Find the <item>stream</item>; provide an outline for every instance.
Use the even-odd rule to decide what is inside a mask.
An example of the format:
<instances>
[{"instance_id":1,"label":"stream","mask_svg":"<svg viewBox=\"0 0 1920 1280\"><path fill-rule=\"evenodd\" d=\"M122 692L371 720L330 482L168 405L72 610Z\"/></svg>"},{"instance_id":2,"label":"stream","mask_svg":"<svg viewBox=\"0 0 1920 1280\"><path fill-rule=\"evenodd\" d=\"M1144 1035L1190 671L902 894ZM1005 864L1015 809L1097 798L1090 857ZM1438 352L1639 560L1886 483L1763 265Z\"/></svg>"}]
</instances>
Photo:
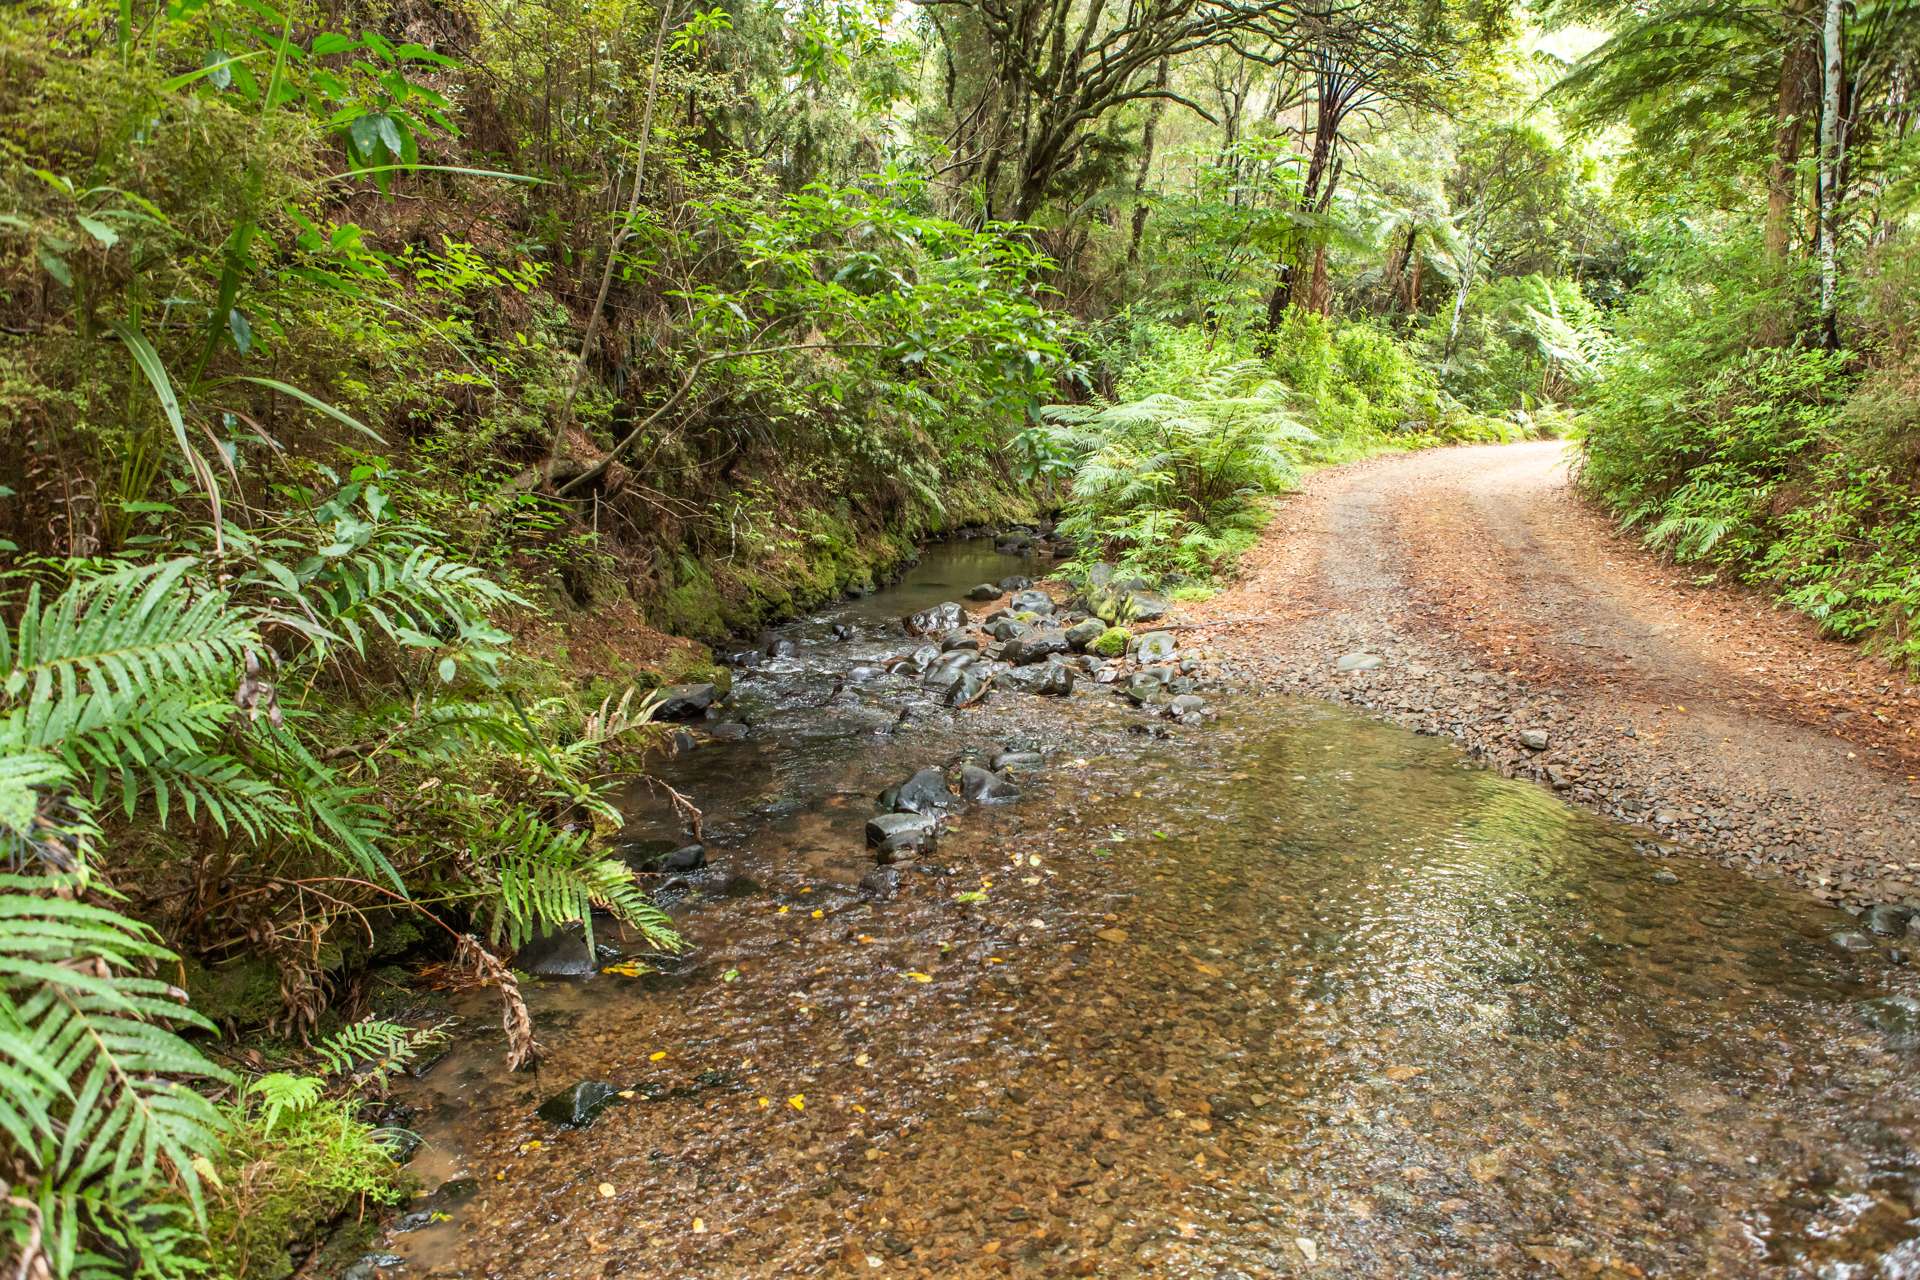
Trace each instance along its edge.
<instances>
[{"instance_id":1,"label":"stream","mask_svg":"<svg viewBox=\"0 0 1920 1280\"><path fill-rule=\"evenodd\" d=\"M659 774L704 809L709 865L659 885L691 951L647 970L524 984L547 1055L537 1073L507 1074L493 994L460 996L463 1025L447 1058L397 1091L425 1144L411 1166L429 1190L377 1245L413 1277L1062 1276L1695 1276L1920 1277L1920 1095L1912 1072L1920 1025L1902 945L1784 888L1686 856L1636 853L1637 836L1472 765L1453 747L1314 702L1207 691L1219 719L1192 727L1154 718L1089 679L1064 699L1001 690L958 712L905 676L846 679L849 668L913 649L900 616L1034 566L971 541L932 548L900 584L778 630L797 650L743 674L725 718L746 724L663 763ZM927 765L951 767L1009 748L1039 751L1017 802L957 813L931 854L899 866L897 892L875 894L863 831L877 792ZM540 1103L581 1080L607 1081L626 1094L583 1129L537 1118ZM636 783L626 800L635 837L680 835L665 798Z\"/></svg>"}]
</instances>

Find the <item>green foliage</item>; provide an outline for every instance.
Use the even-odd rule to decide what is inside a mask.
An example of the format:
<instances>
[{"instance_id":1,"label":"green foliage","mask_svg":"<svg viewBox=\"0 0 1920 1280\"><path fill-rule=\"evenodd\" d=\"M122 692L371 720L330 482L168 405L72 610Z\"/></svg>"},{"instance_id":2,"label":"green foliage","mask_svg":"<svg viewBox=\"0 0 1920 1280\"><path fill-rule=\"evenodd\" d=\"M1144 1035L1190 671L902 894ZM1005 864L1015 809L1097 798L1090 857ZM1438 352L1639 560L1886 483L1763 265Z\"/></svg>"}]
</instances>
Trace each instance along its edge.
<instances>
[{"instance_id":1,"label":"green foliage","mask_svg":"<svg viewBox=\"0 0 1920 1280\"><path fill-rule=\"evenodd\" d=\"M1132 636L1128 629L1119 627L1109 627L1093 644L1092 651L1100 656L1111 658L1124 656Z\"/></svg>"},{"instance_id":2,"label":"green foliage","mask_svg":"<svg viewBox=\"0 0 1920 1280\"><path fill-rule=\"evenodd\" d=\"M1225 364L1191 385L1187 395L1157 390L1133 400L1094 406L1051 405L1044 411L1063 452L1077 459L1069 510L1059 527L1091 556L1114 559L1129 568L1152 574L1205 573L1247 546L1262 517L1255 499L1279 490L1297 476L1295 449L1316 437L1293 417L1288 392L1255 361Z\"/></svg>"},{"instance_id":3,"label":"green foliage","mask_svg":"<svg viewBox=\"0 0 1920 1280\"><path fill-rule=\"evenodd\" d=\"M1611 355L1612 339L1597 308L1588 301L1576 281L1531 275L1498 277L1476 286L1468 296L1463 323L1450 357L1442 358L1450 326L1446 315L1434 316L1420 338L1440 366L1442 380L1451 395L1484 412L1534 411L1545 405L1572 401L1597 378Z\"/></svg>"}]
</instances>

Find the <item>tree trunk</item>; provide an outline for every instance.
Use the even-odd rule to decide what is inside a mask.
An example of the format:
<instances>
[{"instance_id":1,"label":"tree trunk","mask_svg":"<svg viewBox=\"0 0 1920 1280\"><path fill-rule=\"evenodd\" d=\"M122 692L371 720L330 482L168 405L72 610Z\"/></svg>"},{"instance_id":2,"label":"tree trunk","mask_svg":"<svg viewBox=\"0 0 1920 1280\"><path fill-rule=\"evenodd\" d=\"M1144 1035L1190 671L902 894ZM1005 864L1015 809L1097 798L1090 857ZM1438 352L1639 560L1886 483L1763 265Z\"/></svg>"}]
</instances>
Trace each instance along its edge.
<instances>
[{"instance_id":1,"label":"tree trunk","mask_svg":"<svg viewBox=\"0 0 1920 1280\"><path fill-rule=\"evenodd\" d=\"M1843 0L1826 0L1822 42L1822 107L1820 133L1820 315L1828 347L1838 346L1837 307L1838 268L1836 239L1839 219L1840 177L1844 143L1841 114L1844 59L1842 40Z\"/></svg>"},{"instance_id":2,"label":"tree trunk","mask_svg":"<svg viewBox=\"0 0 1920 1280\"><path fill-rule=\"evenodd\" d=\"M1129 268L1137 264L1150 209L1144 199L1154 157L1157 130L1166 104L1165 98L1153 98L1150 103L1142 137L1141 155L1134 186L1134 208L1132 214L1131 234L1127 259ZM1156 88L1165 89L1169 83L1170 59L1163 57L1158 64L1154 83Z\"/></svg>"},{"instance_id":3,"label":"tree trunk","mask_svg":"<svg viewBox=\"0 0 1920 1280\"><path fill-rule=\"evenodd\" d=\"M1764 233L1765 256L1772 283L1779 287L1787 281L1795 210L1796 179L1811 77L1818 59L1818 44L1810 32L1802 36L1800 29L1810 15L1810 0L1794 0L1787 13L1789 40L1782 59L1776 106L1775 146L1768 173L1768 204ZM1786 341L1793 307L1789 304L1776 308L1763 323L1761 341L1770 347Z\"/></svg>"}]
</instances>

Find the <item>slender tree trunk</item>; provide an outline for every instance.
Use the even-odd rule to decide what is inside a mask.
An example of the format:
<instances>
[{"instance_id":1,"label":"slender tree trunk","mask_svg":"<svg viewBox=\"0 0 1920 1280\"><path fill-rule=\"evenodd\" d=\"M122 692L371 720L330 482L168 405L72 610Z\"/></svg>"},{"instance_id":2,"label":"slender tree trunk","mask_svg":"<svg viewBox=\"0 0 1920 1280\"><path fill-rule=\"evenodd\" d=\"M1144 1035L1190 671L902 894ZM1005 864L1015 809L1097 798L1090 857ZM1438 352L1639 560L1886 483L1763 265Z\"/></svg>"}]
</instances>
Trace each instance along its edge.
<instances>
[{"instance_id":1,"label":"slender tree trunk","mask_svg":"<svg viewBox=\"0 0 1920 1280\"><path fill-rule=\"evenodd\" d=\"M1166 103L1165 98L1153 98L1150 103L1143 133L1140 161L1136 175L1130 239L1127 260L1129 267L1137 265L1145 228L1150 212L1145 196L1154 157L1157 131ZM1163 91L1169 83L1169 59L1163 57L1158 63L1154 85Z\"/></svg>"},{"instance_id":2,"label":"slender tree trunk","mask_svg":"<svg viewBox=\"0 0 1920 1280\"><path fill-rule=\"evenodd\" d=\"M1448 335L1443 351L1443 364L1450 360L1458 342L1468 295L1472 287L1480 239L1489 214L1491 202L1483 186L1479 207L1476 211L1474 222L1468 236L1462 258L1459 283L1453 306Z\"/></svg>"},{"instance_id":3,"label":"slender tree trunk","mask_svg":"<svg viewBox=\"0 0 1920 1280\"><path fill-rule=\"evenodd\" d=\"M1839 217L1840 180L1844 141L1841 114L1844 65L1842 20L1845 0L1826 0L1822 40L1822 108L1820 134L1820 315L1828 347L1838 345L1837 306L1838 263L1836 242Z\"/></svg>"},{"instance_id":4,"label":"slender tree trunk","mask_svg":"<svg viewBox=\"0 0 1920 1280\"><path fill-rule=\"evenodd\" d=\"M1764 251L1771 284L1784 287L1790 273L1790 254L1795 214L1798 166L1812 75L1819 58L1818 43L1809 26L1811 0L1793 0L1786 15L1789 38L1782 59L1776 106L1775 145L1768 172L1768 205L1764 230ZM1794 306L1784 297L1763 321L1760 341L1773 347L1788 340Z\"/></svg>"}]
</instances>

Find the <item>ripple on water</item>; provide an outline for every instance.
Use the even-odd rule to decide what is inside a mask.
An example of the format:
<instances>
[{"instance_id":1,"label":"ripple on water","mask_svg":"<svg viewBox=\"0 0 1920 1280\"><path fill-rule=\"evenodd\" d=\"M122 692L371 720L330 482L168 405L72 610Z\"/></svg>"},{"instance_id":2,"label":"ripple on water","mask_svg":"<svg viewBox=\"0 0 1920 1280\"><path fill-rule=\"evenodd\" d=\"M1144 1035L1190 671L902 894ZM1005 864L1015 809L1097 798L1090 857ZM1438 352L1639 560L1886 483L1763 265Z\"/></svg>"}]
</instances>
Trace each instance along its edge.
<instances>
[{"instance_id":1,"label":"ripple on water","mask_svg":"<svg viewBox=\"0 0 1920 1280\"><path fill-rule=\"evenodd\" d=\"M485 1003L474 1005L475 1038L415 1090L436 1170L472 1174L481 1189L446 1221L394 1239L419 1274L491 1276L763 1276L829 1273L1222 1276L1918 1276L1912 1056L1889 1051L1858 1002L1914 986L1883 948L1851 955L1827 944L1840 916L1706 862L1641 859L1623 831L1563 807L1547 793L1465 766L1449 747L1308 703L1243 698L1213 727L1159 742L1126 732L1137 716L1103 690L1063 700L1000 696L958 715L888 678L832 694L842 668L908 646L883 620L1013 571L965 552L923 568L931 577L809 623L792 671L742 682L752 738L702 748L669 767L709 810L717 882L752 885L738 895L696 889L675 909L698 952L667 981L598 978L530 989L551 1057L538 1079L501 1073ZM1050 751L1019 806L967 815L889 902L847 888L868 865L860 832L872 793L912 771L1020 737ZM539 1100L582 1077L635 1087L635 1098L580 1132L552 1132L532 1117ZM851 641L825 638L832 621L856 625ZM665 812L637 790L640 822Z\"/></svg>"}]
</instances>

